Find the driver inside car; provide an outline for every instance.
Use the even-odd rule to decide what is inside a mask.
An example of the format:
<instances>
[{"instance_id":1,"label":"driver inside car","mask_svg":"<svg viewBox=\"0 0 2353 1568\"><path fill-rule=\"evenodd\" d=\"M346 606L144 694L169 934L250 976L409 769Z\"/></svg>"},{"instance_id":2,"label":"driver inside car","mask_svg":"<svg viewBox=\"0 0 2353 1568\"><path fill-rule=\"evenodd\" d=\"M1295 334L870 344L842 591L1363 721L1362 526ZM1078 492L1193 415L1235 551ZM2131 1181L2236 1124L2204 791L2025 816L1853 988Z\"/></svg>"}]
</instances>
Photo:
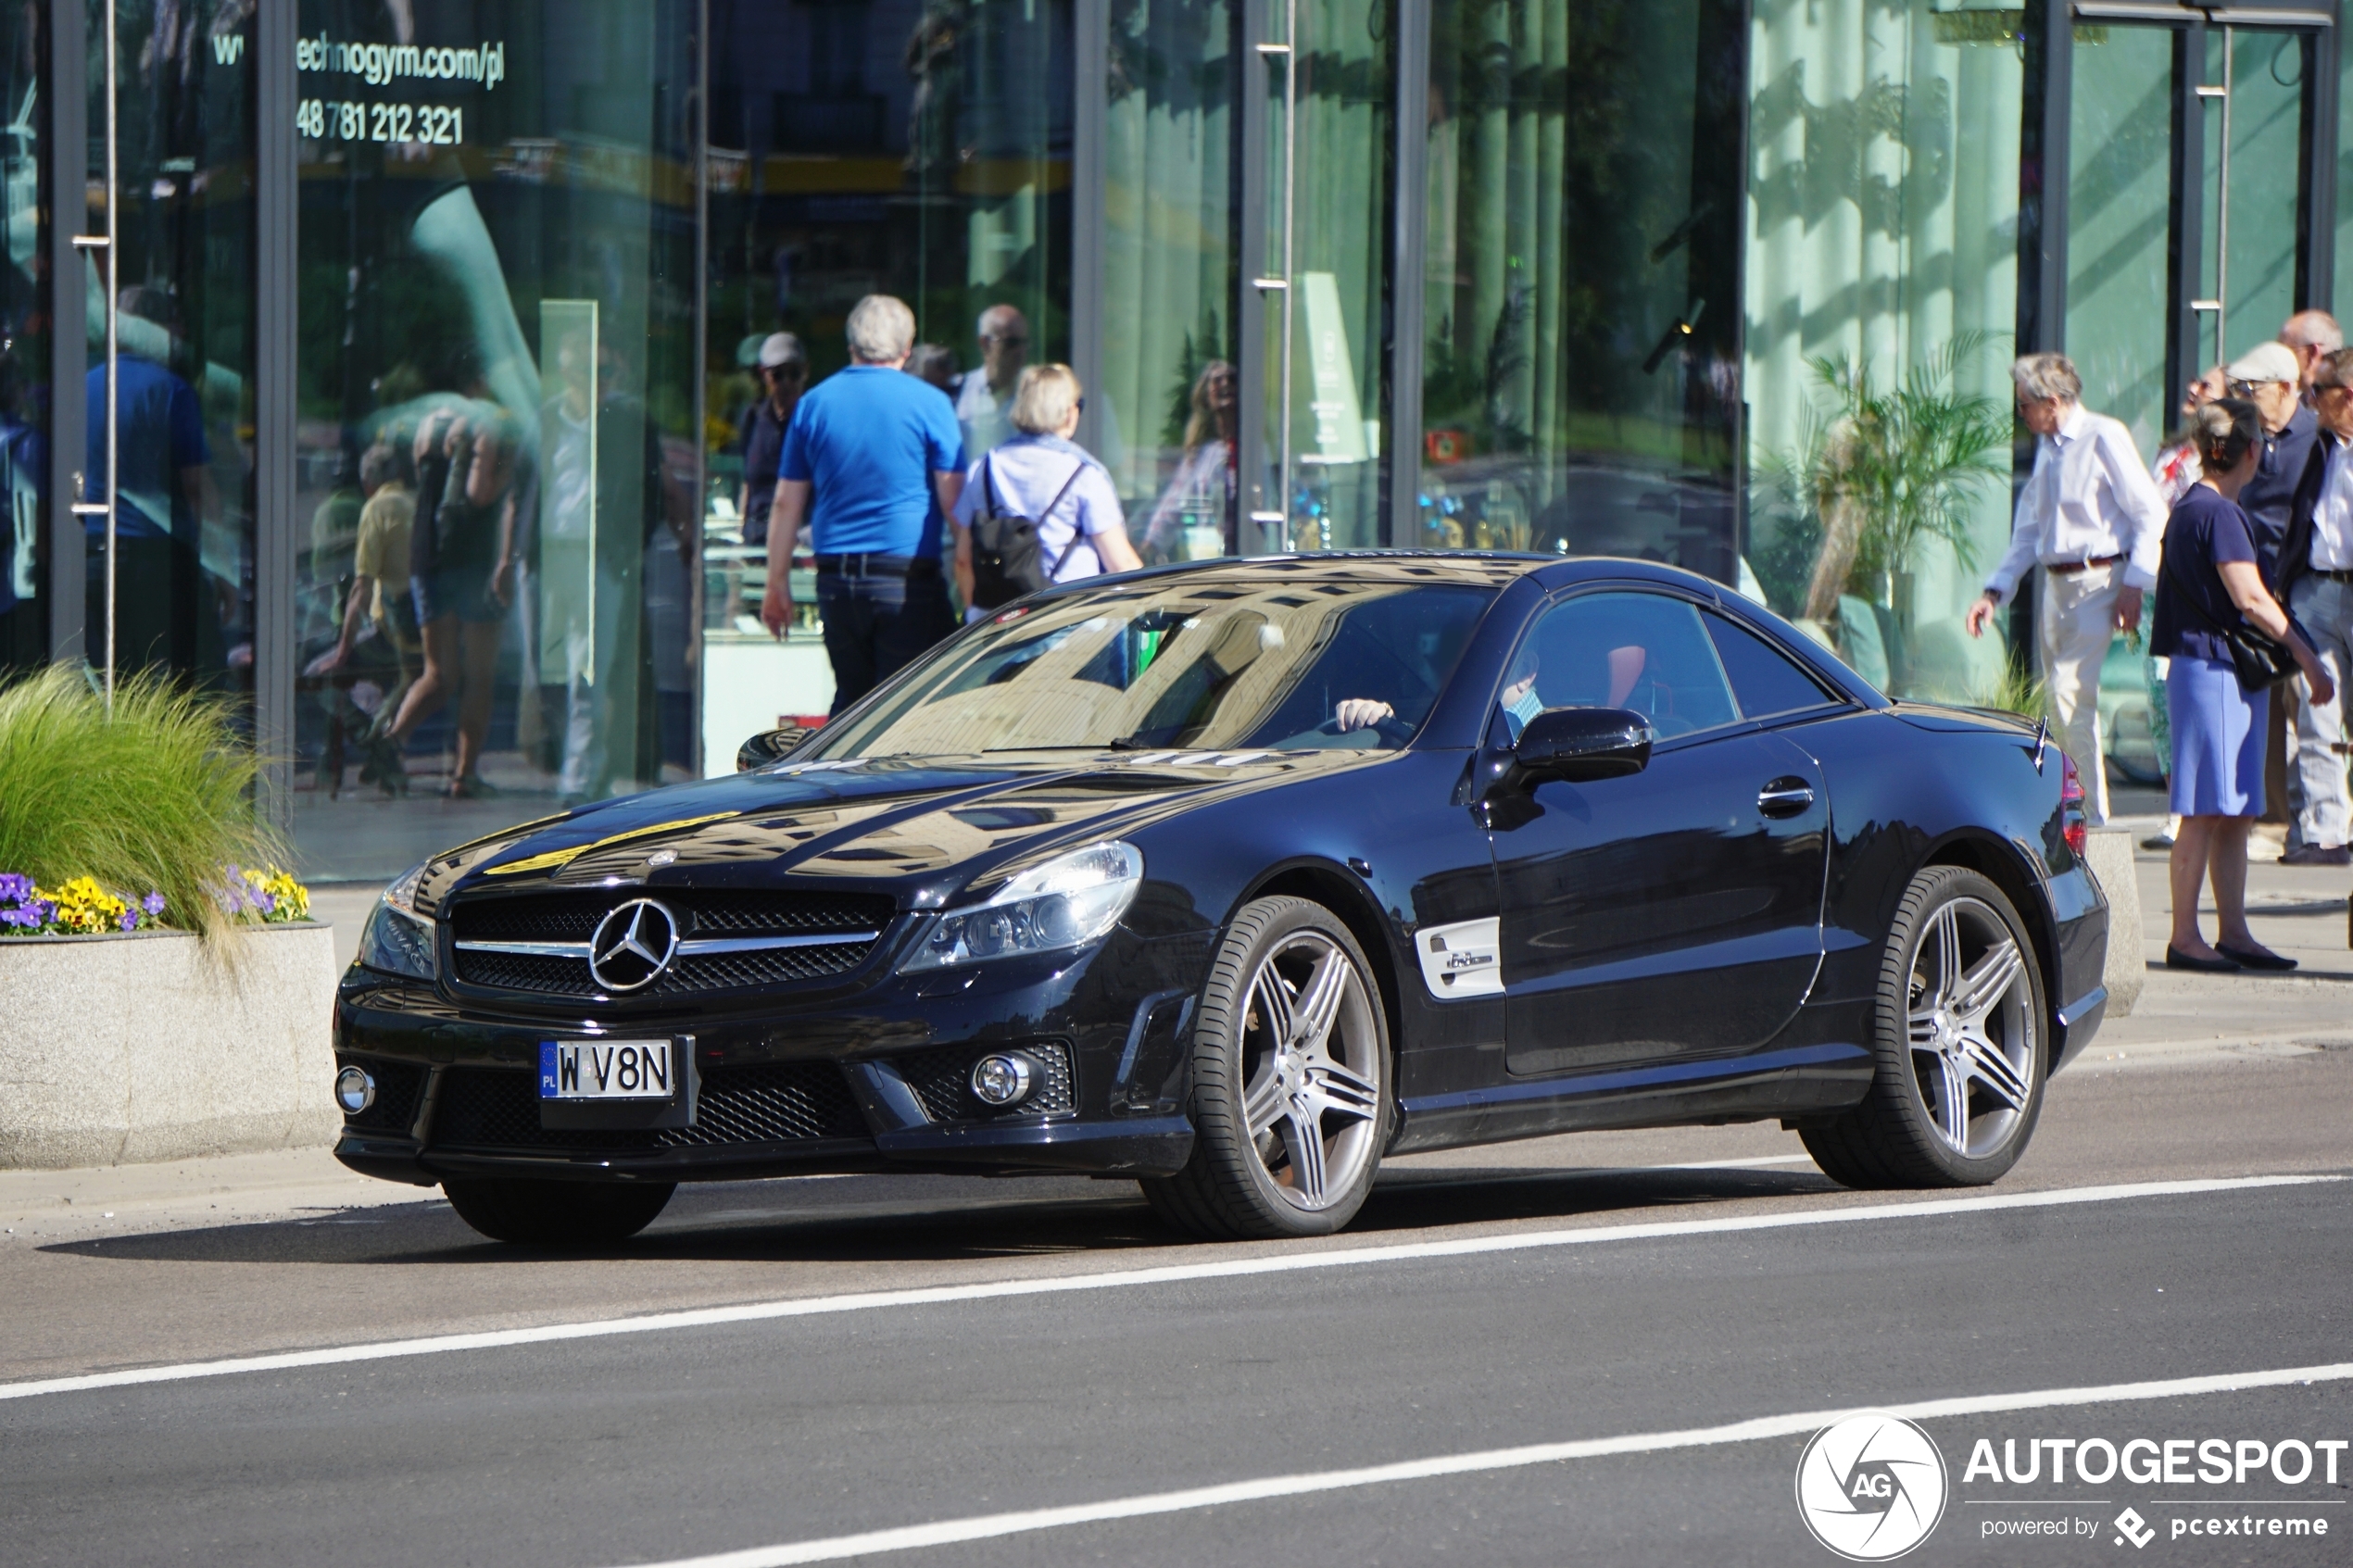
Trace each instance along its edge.
<instances>
[{"instance_id":1,"label":"driver inside car","mask_svg":"<svg viewBox=\"0 0 2353 1568\"><path fill-rule=\"evenodd\" d=\"M1507 728L1510 742L1516 744L1524 727L1546 707L1536 688L1541 662L1532 640L1523 645L1516 657L1509 676L1498 698L1498 709ZM1647 651L1641 646L1611 647L1607 655L1608 701L1598 706L1622 707L1638 684L1647 662ZM1334 724L1341 734L1372 726L1394 716L1390 705L1375 699L1349 698L1336 705Z\"/></svg>"}]
</instances>

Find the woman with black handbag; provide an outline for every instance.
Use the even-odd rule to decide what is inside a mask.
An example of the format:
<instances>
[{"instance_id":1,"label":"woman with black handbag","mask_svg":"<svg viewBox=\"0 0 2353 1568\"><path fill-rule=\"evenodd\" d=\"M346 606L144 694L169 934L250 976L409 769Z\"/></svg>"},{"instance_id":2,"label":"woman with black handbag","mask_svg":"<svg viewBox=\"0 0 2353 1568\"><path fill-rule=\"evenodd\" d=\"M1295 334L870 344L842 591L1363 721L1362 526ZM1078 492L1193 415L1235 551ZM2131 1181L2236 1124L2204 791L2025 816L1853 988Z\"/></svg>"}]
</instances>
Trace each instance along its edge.
<instances>
[{"instance_id":1,"label":"woman with black handbag","mask_svg":"<svg viewBox=\"0 0 2353 1568\"><path fill-rule=\"evenodd\" d=\"M2209 972L2294 970L2297 963L2260 946L2246 926L2245 904L2247 832L2263 809L2266 721L2271 684L2301 668L2319 704L2334 696L2329 674L2262 580L2251 521L2235 499L2261 461L2263 431L2254 404L2231 397L2198 408L2190 425L2204 474L2177 503L2167 524L2151 642L2151 653L2171 659L2167 696L2172 742L2171 808L2183 820L2171 857L2172 926L2166 960L2171 968ZM2199 884L2210 879L2220 915L2220 935L2210 947L2197 929Z\"/></svg>"},{"instance_id":2,"label":"woman with black handbag","mask_svg":"<svg viewBox=\"0 0 2353 1568\"><path fill-rule=\"evenodd\" d=\"M1067 365L1051 364L1026 367L1017 382L1010 420L1021 434L998 445L971 465L955 515L955 571L969 621L1054 583L1137 569L1142 564L1126 532L1124 515L1108 471L1073 440L1083 408L1080 383Z\"/></svg>"}]
</instances>

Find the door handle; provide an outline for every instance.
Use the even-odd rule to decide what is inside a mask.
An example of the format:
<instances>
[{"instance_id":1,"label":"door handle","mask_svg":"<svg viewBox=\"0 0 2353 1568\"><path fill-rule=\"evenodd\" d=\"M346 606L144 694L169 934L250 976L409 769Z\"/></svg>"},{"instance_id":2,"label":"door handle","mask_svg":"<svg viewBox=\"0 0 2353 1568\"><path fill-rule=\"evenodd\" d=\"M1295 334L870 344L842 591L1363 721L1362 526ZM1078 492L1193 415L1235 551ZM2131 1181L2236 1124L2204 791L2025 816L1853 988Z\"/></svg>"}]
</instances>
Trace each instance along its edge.
<instances>
[{"instance_id":1,"label":"door handle","mask_svg":"<svg viewBox=\"0 0 2353 1568\"><path fill-rule=\"evenodd\" d=\"M1790 776L1770 781L1760 792L1757 802L1759 812L1767 817L1782 818L1796 816L1810 809L1815 800L1815 790L1804 778Z\"/></svg>"}]
</instances>

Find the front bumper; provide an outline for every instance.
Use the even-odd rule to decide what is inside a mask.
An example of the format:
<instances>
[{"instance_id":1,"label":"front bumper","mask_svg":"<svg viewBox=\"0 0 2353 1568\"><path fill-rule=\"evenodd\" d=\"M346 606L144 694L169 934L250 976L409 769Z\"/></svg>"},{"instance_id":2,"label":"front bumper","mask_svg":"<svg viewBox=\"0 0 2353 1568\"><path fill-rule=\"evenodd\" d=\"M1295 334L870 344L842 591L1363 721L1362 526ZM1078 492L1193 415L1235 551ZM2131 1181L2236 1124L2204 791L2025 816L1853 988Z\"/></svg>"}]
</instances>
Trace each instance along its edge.
<instances>
[{"instance_id":1,"label":"front bumper","mask_svg":"<svg viewBox=\"0 0 2353 1568\"><path fill-rule=\"evenodd\" d=\"M713 1181L801 1173L893 1171L1169 1175L1182 1167L1191 1151L1180 1042L1208 950L1204 938L1145 940L1122 932L1092 952L977 966L966 973L888 979L849 1001L794 1007L786 997L763 1010L585 1018L544 1005L512 1012L454 999L430 986L355 968L343 979L334 1013L338 1062L366 1066L380 1085L376 1104L347 1119L335 1155L358 1173L417 1185L493 1174L591 1181ZM697 1102L690 1126L541 1127L535 1081L541 1040L602 1033L621 1037L666 1034L686 1047ZM975 1059L1003 1048L1024 1048L1051 1069L1028 1104L1000 1113L980 1104L965 1086Z\"/></svg>"}]
</instances>

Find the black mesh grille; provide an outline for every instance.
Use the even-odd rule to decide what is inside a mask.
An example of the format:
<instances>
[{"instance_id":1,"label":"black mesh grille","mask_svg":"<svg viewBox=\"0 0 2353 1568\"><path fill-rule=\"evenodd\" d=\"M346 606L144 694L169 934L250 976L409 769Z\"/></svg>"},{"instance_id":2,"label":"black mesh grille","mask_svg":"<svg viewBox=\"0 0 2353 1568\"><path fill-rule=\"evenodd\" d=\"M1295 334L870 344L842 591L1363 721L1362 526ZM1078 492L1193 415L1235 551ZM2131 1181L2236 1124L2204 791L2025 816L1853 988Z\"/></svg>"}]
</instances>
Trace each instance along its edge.
<instances>
[{"instance_id":1,"label":"black mesh grille","mask_svg":"<svg viewBox=\"0 0 2353 1568\"><path fill-rule=\"evenodd\" d=\"M894 1059L892 1063L900 1071L934 1123L1013 1115L1036 1115L1072 1110L1076 1108L1075 1081L1068 1047L1061 1041L1026 1043L1016 1048L1038 1063L1044 1074L1028 1099L1009 1111L987 1106L971 1094L969 1080L973 1065L990 1050L968 1047L948 1047Z\"/></svg>"},{"instance_id":2,"label":"black mesh grille","mask_svg":"<svg viewBox=\"0 0 2353 1568\"><path fill-rule=\"evenodd\" d=\"M428 1069L423 1064L380 1058L337 1055L337 1069L356 1065L370 1073L376 1082L376 1098L367 1109L356 1114L346 1112L346 1126L369 1131L406 1133L413 1123Z\"/></svg>"},{"instance_id":3,"label":"black mesh grille","mask_svg":"<svg viewBox=\"0 0 2353 1568\"><path fill-rule=\"evenodd\" d=\"M793 1062L712 1069L703 1079L698 1094L697 1125L689 1128L666 1130L659 1135L662 1146L706 1146L820 1138L863 1138L869 1132L838 1067L829 1063Z\"/></svg>"},{"instance_id":4,"label":"black mesh grille","mask_svg":"<svg viewBox=\"0 0 2353 1568\"><path fill-rule=\"evenodd\" d=\"M658 895L679 919L681 940L701 937L799 936L886 931L895 915L895 903L887 896L678 890ZM719 990L758 988L824 979L852 971L866 960L875 943L870 939L789 948L680 958L642 995L677 997ZM588 942L604 915L624 897L608 890L480 897L455 906L450 917L457 941ZM586 997L599 993L585 959L459 950L455 955L457 979L468 985L526 994Z\"/></svg>"},{"instance_id":5,"label":"black mesh grille","mask_svg":"<svg viewBox=\"0 0 2353 1568\"><path fill-rule=\"evenodd\" d=\"M709 1147L826 1138L864 1138L870 1135L838 1067L825 1062L791 1062L714 1068L703 1075L698 1091L696 1126L672 1129L547 1129L540 1126L535 1076L521 1070L452 1068L445 1079L429 1140L437 1147L470 1148L597 1149L624 1152L679 1147Z\"/></svg>"}]
</instances>

